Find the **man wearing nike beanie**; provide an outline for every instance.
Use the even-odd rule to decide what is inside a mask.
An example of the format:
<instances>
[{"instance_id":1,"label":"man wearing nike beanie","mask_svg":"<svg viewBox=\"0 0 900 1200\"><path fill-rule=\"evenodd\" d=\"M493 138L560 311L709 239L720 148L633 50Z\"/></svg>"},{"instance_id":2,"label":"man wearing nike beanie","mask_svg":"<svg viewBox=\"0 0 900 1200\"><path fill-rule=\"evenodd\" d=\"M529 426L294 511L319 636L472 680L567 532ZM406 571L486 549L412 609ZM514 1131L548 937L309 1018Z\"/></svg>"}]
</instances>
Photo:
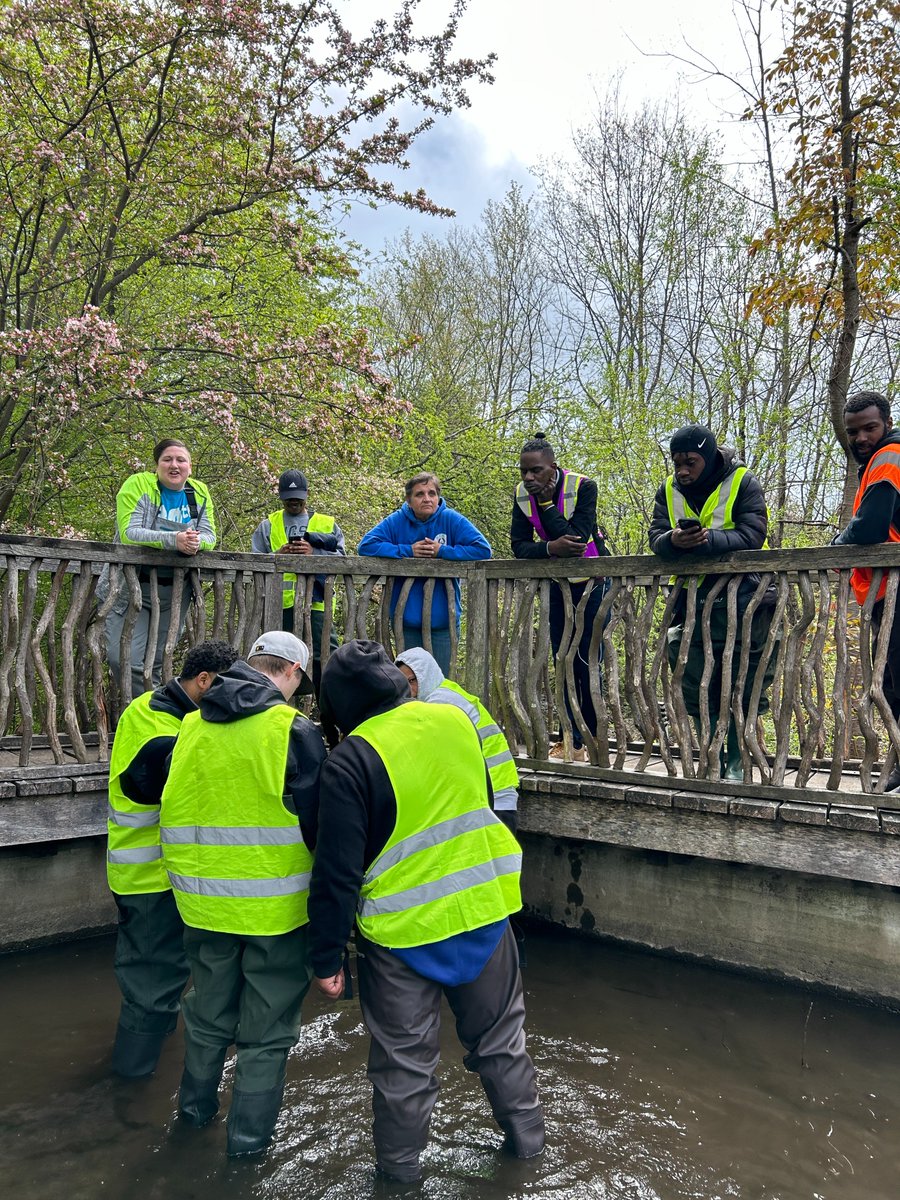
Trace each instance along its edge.
<instances>
[{"instance_id":1,"label":"man wearing nike beanie","mask_svg":"<svg viewBox=\"0 0 900 1200\"><path fill-rule=\"evenodd\" d=\"M729 448L719 448L715 435L706 426L691 424L676 431L669 444L674 471L656 492L653 517L648 535L651 551L669 562L686 556L718 558L736 551L767 549L768 512L761 485ZM696 616L682 679L682 698L700 737L700 690L705 661L702 626L705 605L718 576L706 574L698 579ZM722 660L729 633L727 587L711 600L710 624L713 665L707 692L712 737L717 725L722 685ZM763 657L772 616L774 589L768 588L753 617L748 671L743 693L743 709L746 716L753 684ZM735 642L731 670L733 683L740 664L742 616L760 584L759 574L749 573L738 577L736 627L731 631ZM741 739L732 714L729 720L721 761L725 779L744 779ZM688 599L686 578L672 615L672 623L667 632L669 668L674 672L683 638ZM757 712L768 711L768 691L775 664L774 648L765 665L765 680Z\"/></svg>"}]
</instances>

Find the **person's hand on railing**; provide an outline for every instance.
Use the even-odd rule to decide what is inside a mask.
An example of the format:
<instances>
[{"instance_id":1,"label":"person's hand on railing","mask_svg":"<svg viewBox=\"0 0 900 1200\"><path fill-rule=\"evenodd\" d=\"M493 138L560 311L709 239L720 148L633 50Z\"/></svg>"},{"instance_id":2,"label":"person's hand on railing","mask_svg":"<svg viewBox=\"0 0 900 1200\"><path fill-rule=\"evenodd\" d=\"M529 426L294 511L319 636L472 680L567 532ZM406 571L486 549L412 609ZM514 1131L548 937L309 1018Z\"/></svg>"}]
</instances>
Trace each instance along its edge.
<instances>
[{"instance_id":1,"label":"person's hand on railing","mask_svg":"<svg viewBox=\"0 0 900 1200\"><path fill-rule=\"evenodd\" d=\"M584 554L585 546L584 540L571 535L567 534L546 543L548 555L555 557L579 557Z\"/></svg>"},{"instance_id":2,"label":"person's hand on railing","mask_svg":"<svg viewBox=\"0 0 900 1200\"><path fill-rule=\"evenodd\" d=\"M196 529L192 528L177 533L175 538L177 550L183 554L191 556L196 555L200 547L200 534Z\"/></svg>"},{"instance_id":3,"label":"person's hand on railing","mask_svg":"<svg viewBox=\"0 0 900 1200\"><path fill-rule=\"evenodd\" d=\"M440 547L440 543L430 538L426 538L412 544L412 552L414 557L433 558L437 557Z\"/></svg>"}]
</instances>

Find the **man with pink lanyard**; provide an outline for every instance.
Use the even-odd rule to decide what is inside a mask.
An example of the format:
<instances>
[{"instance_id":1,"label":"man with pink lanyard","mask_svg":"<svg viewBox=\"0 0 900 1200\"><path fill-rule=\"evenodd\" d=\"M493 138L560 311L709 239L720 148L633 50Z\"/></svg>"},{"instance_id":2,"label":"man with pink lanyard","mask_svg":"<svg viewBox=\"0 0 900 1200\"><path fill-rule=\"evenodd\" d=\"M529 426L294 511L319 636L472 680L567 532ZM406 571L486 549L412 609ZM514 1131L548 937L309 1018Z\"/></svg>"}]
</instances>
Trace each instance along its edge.
<instances>
[{"instance_id":1,"label":"man with pink lanyard","mask_svg":"<svg viewBox=\"0 0 900 1200\"><path fill-rule=\"evenodd\" d=\"M591 558L610 554L597 523L597 487L595 481L557 466L553 449L542 433L538 433L524 444L520 456L521 481L516 491L511 528L512 551L516 558L579 557ZM590 646L595 618L607 586L604 581L595 580L585 608L583 631L574 664L575 698L591 734L596 734L597 718L590 690ZM565 624L565 613L562 589L552 582L549 613L550 635L554 658L559 656ZM574 761L587 761L587 754L573 715L567 687L565 693L567 712L573 725ZM571 581L572 602L577 606L587 586L587 581ZM551 747L551 758L563 758L562 742ZM602 643L598 650L598 664L603 659Z\"/></svg>"}]
</instances>

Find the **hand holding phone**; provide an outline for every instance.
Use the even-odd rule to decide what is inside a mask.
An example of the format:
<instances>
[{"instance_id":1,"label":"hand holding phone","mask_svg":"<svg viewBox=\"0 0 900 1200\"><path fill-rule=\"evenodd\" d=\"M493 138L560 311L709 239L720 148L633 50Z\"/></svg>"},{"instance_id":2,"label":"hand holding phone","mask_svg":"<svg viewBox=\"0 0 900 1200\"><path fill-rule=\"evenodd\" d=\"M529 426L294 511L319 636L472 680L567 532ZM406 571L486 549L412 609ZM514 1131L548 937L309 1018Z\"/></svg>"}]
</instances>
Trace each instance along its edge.
<instances>
[{"instance_id":1,"label":"hand holding phone","mask_svg":"<svg viewBox=\"0 0 900 1200\"><path fill-rule=\"evenodd\" d=\"M679 518L677 521L678 528L687 531L694 531L701 528L701 524L699 520L694 518Z\"/></svg>"}]
</instances>

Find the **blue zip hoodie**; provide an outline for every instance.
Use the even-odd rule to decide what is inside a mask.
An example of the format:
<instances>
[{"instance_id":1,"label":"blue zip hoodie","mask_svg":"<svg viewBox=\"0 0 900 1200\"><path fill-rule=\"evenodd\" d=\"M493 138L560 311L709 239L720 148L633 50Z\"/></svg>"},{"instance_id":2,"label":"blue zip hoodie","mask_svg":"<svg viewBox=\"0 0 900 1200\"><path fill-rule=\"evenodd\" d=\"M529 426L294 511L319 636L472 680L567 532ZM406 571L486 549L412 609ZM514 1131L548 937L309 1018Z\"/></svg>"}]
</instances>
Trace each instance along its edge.
<instances>
[{"instance_id":1,"label":"blue zip hoodie","mask_svg":"<svg viewBox=\"0 0 900 1200\"><path fill-rule=\"evenodd\" d=\"M447 506L442 497L434 514L425 521L418 520L407 502L364 535L357 552L361 556L396 558L413 557L412 544L426 538L436 540L442 536L445 540L438 553L438 557L445 560L482 560L491 558L491 546L477 528L460 513ZM404 613L404 624L421 629L425 579L415 579L410 590ZM432 599L431 624L433 629L449 629L449 617L446 593L442 580L436 580ZM391 617L394 612L404 580L399 578L394 581L391 602ZM460 586L458 580L453 579L457 628L461 613Z\"/></svg>"}]
</instances>

